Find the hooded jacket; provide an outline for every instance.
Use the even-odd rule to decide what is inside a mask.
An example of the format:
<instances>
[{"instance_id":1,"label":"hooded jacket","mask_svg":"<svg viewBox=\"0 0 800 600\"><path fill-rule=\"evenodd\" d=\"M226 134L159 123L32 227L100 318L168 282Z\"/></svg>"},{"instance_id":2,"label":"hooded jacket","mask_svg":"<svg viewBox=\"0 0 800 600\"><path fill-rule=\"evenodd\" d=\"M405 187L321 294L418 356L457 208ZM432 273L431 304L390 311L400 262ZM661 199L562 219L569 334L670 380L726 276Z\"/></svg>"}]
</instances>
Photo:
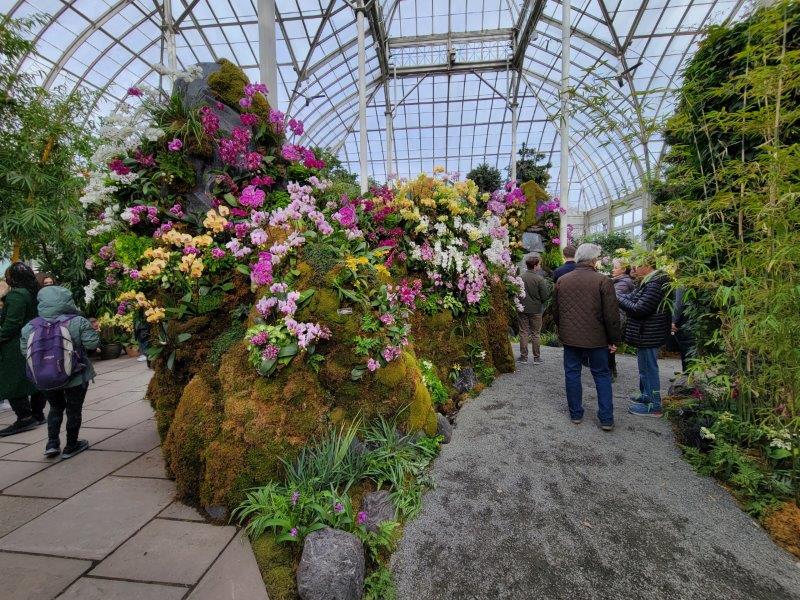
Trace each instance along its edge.
<instances>
[{"instance_id":1,"label":"hooded jacket","mask_svg":"<svg viewBox=\"0 0 800 600\"><path fill-rule=\"evenodd\" d=\"M93 328L88 320L82 316L75 305L70 292L65 288L58 286L49 286L41 289L37 294L39 316L51 322L62 321L72 318L67 327L71 337L76 347L81 347L86 351L87 361L85 369L71 378L65 388L73 387L84 384L94 378L95 374L92 364L88 357L88 351L96 349L100 342L99 335ZM26 355L28 338L33 329L32 325L28 323L22 329L20 341L20 349L23 355Z\"/></svg>"}]
</instances>

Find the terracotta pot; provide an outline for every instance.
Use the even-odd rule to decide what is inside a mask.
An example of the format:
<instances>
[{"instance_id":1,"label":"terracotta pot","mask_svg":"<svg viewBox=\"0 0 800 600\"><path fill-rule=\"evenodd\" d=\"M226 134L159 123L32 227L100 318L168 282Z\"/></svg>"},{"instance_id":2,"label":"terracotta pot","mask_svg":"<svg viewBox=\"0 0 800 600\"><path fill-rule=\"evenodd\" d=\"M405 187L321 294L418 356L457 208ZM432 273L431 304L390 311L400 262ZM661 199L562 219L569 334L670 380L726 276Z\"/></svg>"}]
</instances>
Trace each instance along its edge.
<instances>
[{"instance_id":1,"label":"terracotta pot","mask_svg":"<svg viewBox=\"0 0 800 600\"><path fill-rule=\"evenodd\" d=\"M125 351L128 357L132 357L133 358L138 357L140 354L138 348L135 346L125 346Z\"/></svg>"}]
</instances>

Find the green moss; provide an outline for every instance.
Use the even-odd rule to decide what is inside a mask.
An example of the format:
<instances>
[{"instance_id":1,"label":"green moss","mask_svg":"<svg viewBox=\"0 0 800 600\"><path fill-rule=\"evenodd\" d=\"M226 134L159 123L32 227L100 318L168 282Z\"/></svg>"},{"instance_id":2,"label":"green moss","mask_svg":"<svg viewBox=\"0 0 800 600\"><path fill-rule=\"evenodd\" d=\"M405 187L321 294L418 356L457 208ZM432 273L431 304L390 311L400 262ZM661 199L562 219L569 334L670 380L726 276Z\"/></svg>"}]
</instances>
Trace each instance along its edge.
<instances>
[{"instance_id":1,"label":"green moss","mask_svg":"<svg viewBox=\"0 0 800 600\"><path fill-rule=\"evenodd\" d=\"M270 599L275 600L298 600L295 575L295 567L296 561L290 545L278 543L273 535L265 534L251 542L255 558L259 568Z\"/></svg>"},{"instance_id":2,"label":"green moss","mask_svg":"<svg viewBox=\"0 0 800 600\"><path fill-rule=\"evenodd\" d=\"M219 59L220 69L208 76L208 82L209 86L218 99L229 106L238 110L239 106L239 100L244 96L244 86L251 82L242 69L227 59ZM264 97L260 94L256 94L253 99L251 111L263 118L265 122L268 121L270 106Z\"/></svg>"},{"instance_id":3,"label":"green moss","mask_svg":"<svg viewBox=\"0 0 800 600\"><path fill-rule=\"evenodd\" d=\"M531 180L525 183L520 186L526 198L526 208L520 226L520 231L524 231L536 223L538 219L536 212L539 205L550 197L536 182Z\"/></svg>"},{"instance_id":4,"label":"green moss","mask_svg":"<svg viewBox=\"0 0 800 600\"><path fill-rule=\"evenodd\" d=\"M222 356L235 344L243 340L246 329L244 323L237 322L217 337L212 343L208 358L210 363L215 366L219 366Z\"/></svg>"}]
</instances>

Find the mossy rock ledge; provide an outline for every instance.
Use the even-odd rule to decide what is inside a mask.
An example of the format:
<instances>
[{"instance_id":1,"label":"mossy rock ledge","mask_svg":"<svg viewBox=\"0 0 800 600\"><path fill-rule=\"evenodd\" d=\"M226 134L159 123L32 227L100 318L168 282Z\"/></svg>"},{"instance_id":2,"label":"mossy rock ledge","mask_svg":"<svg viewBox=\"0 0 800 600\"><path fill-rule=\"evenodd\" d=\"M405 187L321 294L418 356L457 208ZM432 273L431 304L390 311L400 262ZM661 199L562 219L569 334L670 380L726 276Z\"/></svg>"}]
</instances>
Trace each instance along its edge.
<instances>
[{"instance_id":1,"label":"mossy rock ledge","mask_svg":"<svg viewBox=\"0 0 800 600\"><path fill-rule=\"evenodd\" d=\"M180 330L195 333L181 348L172 371L161 358L154 363L155 374L146 393L155 410L168 473L175 479L179 498L197 506L237 506L247 489L283 477L282 459L291 460L305 445L332 426L342 426L359 419L370 420L380 416L398 419L400 426L408 432L423 431L431 436L437 432L437 419L432 399L423 381L419 359L431 360L445 383L452 365L464 360L469 343L478 344L486 350L484 363L501 373L514 371L513 355L508 337L506 299L502 288L493 292L492 303L501 303L501 308L475 320L470 327L456 327L449 311L431 316L419 315L413 324L413 342L395 361L355 382L350 376L354 367L363 364L364 358L354 355L350 341L357 332L361 317L357 310L342 315L337 294L330 288L318 288L309 303L301 309L301 319L324 323L332 332L331 338L318 344L317 351L326 358L315 372L301 355L296 357L289 365L267 378L258 375L248 361L245 339L232 340L229 331L242 325L213 315L180 324ZM222 339L228 349L213 351Z\"/></svg>"}]
</instances>

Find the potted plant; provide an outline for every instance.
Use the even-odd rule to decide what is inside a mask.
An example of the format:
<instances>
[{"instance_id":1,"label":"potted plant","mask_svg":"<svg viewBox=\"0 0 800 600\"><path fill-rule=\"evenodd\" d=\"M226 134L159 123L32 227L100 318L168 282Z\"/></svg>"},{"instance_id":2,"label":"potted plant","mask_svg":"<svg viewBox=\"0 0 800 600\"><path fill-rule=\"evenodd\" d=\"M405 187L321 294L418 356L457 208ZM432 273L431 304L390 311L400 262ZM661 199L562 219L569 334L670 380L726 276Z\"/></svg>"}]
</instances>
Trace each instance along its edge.
<instances>
[{"instance_id":1,"label":"potted plant","mask_svg":"<svg viewBox=\"0 0 800 600\"><path fill-rule=\"evenodd\" d=\"M123 351L124 345L130 340L132 332L132 322L123 315L115 315L105 314L99 318L100 331L100 358L104 360L118 358Z\"/></svg>"},{"instance_id":2,"label":"potted plant","mask_svg":"<svg viewBox=\"0 0 800 600\"><path fill-rule=\"evenodd\" d=\"M134 358L140 355L138 343L133 335L129 333L126 337L124 344L124 348L126 353L128 357Z\"/></svg>"}]
</instances>

